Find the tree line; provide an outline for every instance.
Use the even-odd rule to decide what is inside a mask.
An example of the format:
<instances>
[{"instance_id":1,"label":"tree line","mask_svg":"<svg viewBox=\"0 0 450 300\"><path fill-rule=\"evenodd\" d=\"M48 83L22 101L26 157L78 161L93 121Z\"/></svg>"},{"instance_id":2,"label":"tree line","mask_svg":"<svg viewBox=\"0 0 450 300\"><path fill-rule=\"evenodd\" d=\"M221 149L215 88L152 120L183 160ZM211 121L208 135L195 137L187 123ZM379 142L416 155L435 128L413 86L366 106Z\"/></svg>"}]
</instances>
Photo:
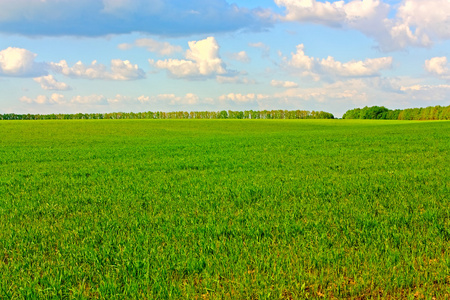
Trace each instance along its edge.
<instances>
[{"instance_id":1,"label":"tree line","mask_svg":"<svg viewBox=\"0 0 450 300\"><path fill-rule=\"evenodd\" d=\"M356 108L348 111L343 115L343 119L374 119L397 120L450 120L450 106L432 106L424 108L411 108L400 110L402 109L391 110L385 107L381 106L382 107L377 106L367 107L362 108Z\"/></svg>"},{"instance_id":2,"label":"tree line","mask_svg":"<svg viewBox=\"0 0 450 300\"><path fill-rule=\"evenodd\" d=\"M137 113L131 112L127 113L123 112L105 113L87 113L65 114L16 114L12 113L8 114L0 114L0 120L62 120L85 119L334 119L333 114L321 111L290 110L271 110L255 111L251 110L241 111L221 110L223 111L199 111L187 112L183 111L173 112L141 112Z\"/></svg>"}]
</instances>

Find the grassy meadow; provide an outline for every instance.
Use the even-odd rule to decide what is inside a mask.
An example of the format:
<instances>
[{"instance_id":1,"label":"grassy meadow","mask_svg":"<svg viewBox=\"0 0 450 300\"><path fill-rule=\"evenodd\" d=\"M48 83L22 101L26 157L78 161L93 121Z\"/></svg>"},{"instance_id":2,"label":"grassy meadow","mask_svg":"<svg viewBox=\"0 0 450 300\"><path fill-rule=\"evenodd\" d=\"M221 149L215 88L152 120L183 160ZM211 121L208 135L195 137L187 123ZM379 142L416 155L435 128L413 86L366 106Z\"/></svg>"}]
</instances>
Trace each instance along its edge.
<instances>
[{"instance_id":1,"label":"grassy meadow","mask_svg":"<svg viewBox=\"0 0 450 300\"><path fill-rule=\"evenodd\" d=\"M341 120L50 120L46 121L0 121L0 299L298 299L369 298L441 299L450 297L450 122Z\"/></svg>"}]
</instances>

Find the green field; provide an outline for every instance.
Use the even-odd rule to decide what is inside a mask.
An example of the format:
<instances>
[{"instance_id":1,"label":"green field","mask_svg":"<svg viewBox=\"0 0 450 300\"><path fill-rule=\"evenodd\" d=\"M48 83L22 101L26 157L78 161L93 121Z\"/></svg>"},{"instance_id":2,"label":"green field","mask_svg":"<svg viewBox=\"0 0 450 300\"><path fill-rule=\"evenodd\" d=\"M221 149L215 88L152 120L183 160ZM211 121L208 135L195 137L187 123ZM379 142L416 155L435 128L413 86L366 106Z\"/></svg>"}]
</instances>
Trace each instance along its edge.
<instances>
[{"instance_id":1,"label":"green field","mask_svg":"<svg viewBox=\"0 0 450 300\"><path fill-rule=\"evenodd\" d=\"M311 120L65 120L59 121L0 121L0 299L66 298L207 299L396 298L450 298L450 122Z\"/></svg>"}]
</instances>

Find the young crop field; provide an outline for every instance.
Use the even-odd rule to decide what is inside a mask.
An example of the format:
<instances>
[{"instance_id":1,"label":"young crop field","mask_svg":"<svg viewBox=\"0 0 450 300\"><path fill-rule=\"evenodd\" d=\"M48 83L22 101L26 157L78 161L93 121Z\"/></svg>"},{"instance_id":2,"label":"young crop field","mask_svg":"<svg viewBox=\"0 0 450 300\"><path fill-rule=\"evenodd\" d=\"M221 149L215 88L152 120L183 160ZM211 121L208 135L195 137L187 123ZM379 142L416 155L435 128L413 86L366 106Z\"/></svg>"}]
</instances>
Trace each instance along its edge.
<instances>
[{"instance_id":1,"label":"young crop field","mask_svg":"<svg viewBox=\"0 0 450 300\"><path fill-rule=\"evenodd\" d=\"M46 121L0 121L0 299L64 298L69 299L317 299L379 298L438 299L450 298L450 121L296 120L50 120Z\"/></svg>"}]
</instances>

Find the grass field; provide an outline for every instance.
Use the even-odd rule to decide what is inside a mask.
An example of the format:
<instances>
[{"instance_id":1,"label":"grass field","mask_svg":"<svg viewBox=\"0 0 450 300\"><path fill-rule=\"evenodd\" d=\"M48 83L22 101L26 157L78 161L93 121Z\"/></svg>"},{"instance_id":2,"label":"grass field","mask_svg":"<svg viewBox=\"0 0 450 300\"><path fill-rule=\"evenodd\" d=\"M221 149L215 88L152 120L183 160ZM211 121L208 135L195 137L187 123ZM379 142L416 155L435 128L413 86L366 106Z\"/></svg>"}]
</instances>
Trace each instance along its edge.
<instances>
[{"instance_id":1,"label":"grass field","mask_svg":"<svg viewBox=\"0 0 450 300\"><path fill-rule=\"evenodd\" d=\"M71 121L0 121L0 299L65 298L211 299L388 298L450 298L450 122L310 120L75 120Z\"/></svg>"}]
</instances>

